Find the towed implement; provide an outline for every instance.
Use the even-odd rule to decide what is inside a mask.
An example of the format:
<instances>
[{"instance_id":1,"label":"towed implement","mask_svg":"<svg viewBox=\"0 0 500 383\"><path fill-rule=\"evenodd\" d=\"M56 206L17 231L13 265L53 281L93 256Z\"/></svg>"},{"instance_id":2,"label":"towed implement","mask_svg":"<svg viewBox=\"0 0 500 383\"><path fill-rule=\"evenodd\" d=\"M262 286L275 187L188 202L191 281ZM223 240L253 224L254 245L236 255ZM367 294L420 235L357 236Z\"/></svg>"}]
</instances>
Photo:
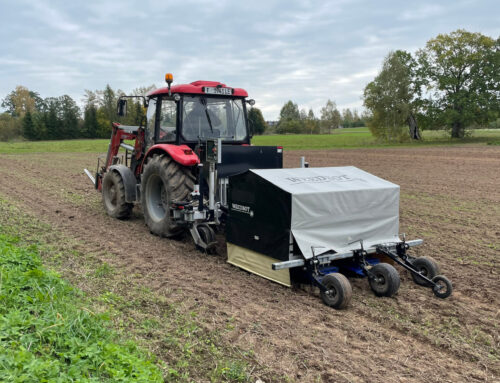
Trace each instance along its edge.
<instances>
[{"instance_id":1,"label":"towed implement","mask_svg":"<svg viewBox=\"0 0 500 383\"><path fill-rule=\"evenodd\" d=\"M220 82L202 81L172 86L172 75L166 74L167 87L150 92L142 99L147 110L145 122L138 126L127 126L113 123L111 140L106 158L99 159L95 175L85 169L95 188L102 192L103 204L108 215L120 219L128 219L135 203L141 205L146 225L153 234L170 238L189 232L196 246L203 251L212 252L217 242L215 232L223 231L226 237L228 262L248 271L287 286L308 283L318 286L323 303L335 308L345 308L351 299L352 289L347 276L367 277L371 288L377 296L394 296L400 285L399 273L392 264L397 264L409 271L417 284L430 287L437 297L446 298L452 293L450 280L440 274L438 264L431 257L414 257L409 254L410 248L422 244L422 240L408 240L399 234L399 186L354 167L309 168L303 160L300 168L283 169L283 149L279 146L251 146L250 142L252 134L247 117L247 105L254 105L245 90L228 87ZM128 96L118 100L118 115L125 116ZM119 155L120 147L125 152Z\"/></svg>"}]
</instances>

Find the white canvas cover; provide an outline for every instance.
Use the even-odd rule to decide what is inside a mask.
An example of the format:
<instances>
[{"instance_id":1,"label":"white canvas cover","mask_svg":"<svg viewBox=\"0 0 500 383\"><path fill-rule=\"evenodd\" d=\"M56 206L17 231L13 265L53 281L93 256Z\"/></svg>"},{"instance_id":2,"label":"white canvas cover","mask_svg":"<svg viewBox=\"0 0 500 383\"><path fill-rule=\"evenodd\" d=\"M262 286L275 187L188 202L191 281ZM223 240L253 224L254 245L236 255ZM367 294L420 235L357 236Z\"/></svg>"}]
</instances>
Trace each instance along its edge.
<instances>
[{"instance_id":1,"label":"white canvas cover","mask_svg":"<svg viewBox=\"0 0 500 383\"><path fill-rule=\"evenodd\" d=\"M251 171L292 195L291 231L305 259L312 257L311 245L318 248L314 250L316 255L332 250L342 252L360 248L360 242L349 244L362 238L365 248L375 244L398 241L399 217L399 186L352 166L341 167L306 168L251 170Z\"/></svg>"}]
</instances>

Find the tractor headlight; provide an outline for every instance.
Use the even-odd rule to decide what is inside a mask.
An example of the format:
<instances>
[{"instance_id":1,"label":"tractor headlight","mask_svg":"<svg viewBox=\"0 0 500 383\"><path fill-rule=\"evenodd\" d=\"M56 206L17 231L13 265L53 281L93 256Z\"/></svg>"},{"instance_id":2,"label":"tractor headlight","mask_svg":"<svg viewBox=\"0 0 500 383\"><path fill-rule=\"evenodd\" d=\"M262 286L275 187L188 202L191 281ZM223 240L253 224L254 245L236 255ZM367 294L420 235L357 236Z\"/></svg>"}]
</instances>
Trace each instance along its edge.
<instances>
[{"instance_id":1,"label":"tractor headlight","mask_svg":"<svg viewBox=\"0 0 500 383\"><path fill-rule=\"evenodd\" d=\"M174 94L173 97L176 102L178 102L180 99L181 98L179 94Z\"/></svg>"}]
</instances>

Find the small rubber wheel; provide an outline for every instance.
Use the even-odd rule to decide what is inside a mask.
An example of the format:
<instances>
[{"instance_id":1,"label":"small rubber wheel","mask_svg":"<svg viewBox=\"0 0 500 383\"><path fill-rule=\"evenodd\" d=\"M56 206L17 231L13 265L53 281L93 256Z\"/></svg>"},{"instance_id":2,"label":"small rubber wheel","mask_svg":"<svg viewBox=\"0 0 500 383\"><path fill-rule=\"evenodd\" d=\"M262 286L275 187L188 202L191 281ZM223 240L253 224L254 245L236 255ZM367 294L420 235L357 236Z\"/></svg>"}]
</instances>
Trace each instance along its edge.
<instances>
[{"instance_id":1,"label":"small rubber wheel","mask_svg":"<svg viewBox=\"0 0 500 383\"><path fill-rule=\"evenodd\" d=\"M130 217L133 206L133 203L127 203L125 197L125 189L123 181L120 175L114 171L109 171L104 174L102 185L102 196L103 204L107 214L113 218L122 219L126 219Z\"/></svg>"},{"instance_id":2,"label":"small rubber wheel","mask_svg":"<svg viewBox=\"0 0 500 383\"><path fill-rule=\"evenodd\" d=\"M338 273L327 274L322 280L322 284L326 287L327 290L321 292L321 297L324 303L328 306L332 307L336 309L342 309L346 307L349 303L351 299L352 295L352 287L350 283L347 278L343 275Z\"/></svg>"},{"instance_id":3,"label":"small rubber wheel","mask_svg":"<svg viewBox=\"0 0 500 383\"><path fill-rule=\"evenodd\" d=\"M371 268L370 271L374 277L369 279L369 284L375 295L380 296L384 296L391 297L395 295L398 291L400 286L400 279L398 271L391 265L386 263L379 263Z\"/></svg>"},{"instance_id":4,"label":"small rubber wheel","mask_svg":"<svg viewBox=\"0 0 500 383\"><path fill-rule=\"evenodd\" d=\"M440 272L439 267L437 263L433 258L424 256L416 258L411 261L412 266L423 275L432 280ZM411 273L413 279L416 284L423 286L430 286L432 285L417 275Z\"/></svg>"},{"instance_id":5,"label":"small rubber wheel","mask_svg":"<svg viewBox=\"0 0 500 383\"><path fill-rule=\"evenodd\" d=\"M444 299L450 296L452 292L453 289L452 284L446 277L442 275L438 275L433 278L432 281L436 284L433 288L433 292L435 296L439 298Z\"/></svg>"}]
</instances>

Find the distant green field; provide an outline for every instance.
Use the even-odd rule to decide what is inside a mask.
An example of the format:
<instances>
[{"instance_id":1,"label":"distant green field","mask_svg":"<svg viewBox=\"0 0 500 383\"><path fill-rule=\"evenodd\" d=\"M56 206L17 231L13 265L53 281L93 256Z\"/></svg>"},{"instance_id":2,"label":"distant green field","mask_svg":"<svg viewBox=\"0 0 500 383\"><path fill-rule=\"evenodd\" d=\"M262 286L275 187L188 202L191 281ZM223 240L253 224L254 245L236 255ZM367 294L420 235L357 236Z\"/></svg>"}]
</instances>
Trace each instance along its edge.
<instances>
[{"instance_id":1,"label":"distant green field","mask_svg":"<svg viewBox=\"0 0 500 383\"><path fill-rule=\"evenodd\" d=\"M396 147L407 146L416 147L430 145L451 145L477 143L480 144L496 144L500 143L500 130L486 129L479 129L472 131L471 136L463 139L451 139L448 132L444 131L423 131L423 140L420 142L390 143L377 142L367 128L336 129L332 134L318 135L278 135L256 136L252 142L256 145L281 145L286 150L342 148L383 147Z\"/></svg>"},{"instance_id":2,"label":"distant green field","mask_svg":"<svg viewBox=\"0 0 500 383\"><path fill-rule=\"evenodd\" d=\"M378 143L367 128L350 128L348 129L337 129L332 134L314 135L267 135L254 137L252 141L253 145L281 145L287 150L343 148L392 147L408 146L415 147L431 145L483 144L500 144L500 129L481 129L473 130L470 136L463 139L451 139L447 131L423 131L423 142L391 143ZM108 149L109 139L93 139L88 140L43 141L33 142L26 141L14 142L0 142L0 154L43 152L104 152Z\"/></svg>"}]
</instances>

